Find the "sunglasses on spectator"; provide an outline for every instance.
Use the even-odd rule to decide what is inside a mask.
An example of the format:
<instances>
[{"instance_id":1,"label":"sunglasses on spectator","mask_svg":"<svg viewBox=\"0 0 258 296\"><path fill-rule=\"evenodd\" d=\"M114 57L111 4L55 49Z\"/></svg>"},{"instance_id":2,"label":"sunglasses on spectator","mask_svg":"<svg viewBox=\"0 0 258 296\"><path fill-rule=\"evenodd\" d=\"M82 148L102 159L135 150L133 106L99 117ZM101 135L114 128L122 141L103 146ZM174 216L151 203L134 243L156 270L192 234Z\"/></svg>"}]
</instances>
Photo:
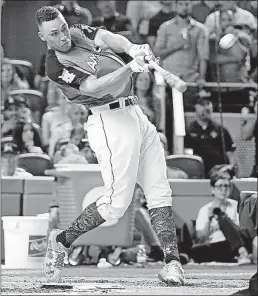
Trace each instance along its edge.
<instances>
[{"instance_id":1,"label":"sunglasses on spectator","mask_svg":"<svg viewBox=\"0 0 258 296\"><path fill-rule=\"evenodd\" d=\"M219 184L221 185L216 185L213 187L220 189L220 190L225 189L229 189L230 187L230 185L228 184Z\"/></svg>"}]
</instances>

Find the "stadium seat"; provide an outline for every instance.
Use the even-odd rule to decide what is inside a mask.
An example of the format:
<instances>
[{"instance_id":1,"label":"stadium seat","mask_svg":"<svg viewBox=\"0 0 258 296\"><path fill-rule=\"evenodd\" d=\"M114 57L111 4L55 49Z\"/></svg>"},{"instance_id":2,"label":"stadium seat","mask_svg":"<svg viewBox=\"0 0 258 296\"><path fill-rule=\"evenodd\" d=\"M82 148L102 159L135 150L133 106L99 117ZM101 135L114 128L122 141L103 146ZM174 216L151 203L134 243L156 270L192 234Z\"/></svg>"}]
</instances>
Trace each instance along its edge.
<instances>
[{"instance_id":1,"label":"stadium seat","mask_svg":"<svg viewBox=\"0 0 258 296\"><path fill-rule=\"evenodd\" d=\"M16 69L22 73L24 77L28 82L30 86L30 88L34 88L34 69L32 63L28 61L24 60L12 59L11 62L15 67Z\"/></svg>"},{"instance_id":2,"label":"stadium seat","mask_svg":"<svg viewBox=\"0 0 258 296\"><path fill-rule=\"evenodd\" d=\"M52 164L51 157L45 154L33 153L24 153L26 154L22 154L18 155L17 162L18 167L24 168L26 171L30 173L34 176L45 176L45 175L44 171L52 168Z\"/></svg>"},{"instance_id":3,"label":"stadium seat","mask_svg":"<svg viewBox=\"0 0 258 296\"><path fill-rule=\"evenodd\" d=\"M30 111L31 109L32 116L36 123L40 125L43 112L42 108L43 104L43 99L44 101L43 95L41 92L36 90L21 89L19 90L14 90L9 92L9 95L13 97L18 96L22 96L26 97L29 105Z\"/></svg>"},{"instance_id":4,"label":"stadium seat","mask_svg":"<svg viewBox=\"0 0 258 296\"><path fill-rule=\"evenodd\" d=\"M2 136L1 141L2 146L4 144L9 144L14 142L12 141L14 141L12 136L5 136L7 137L3 137Z\"/></svg>"},{"instance_id":5,"label":"stadium seat","mask_svg":"<svg viewBox=\"0 0 258 296\"><path fill-rule=\"evenodd\" d=\"M180 169L186 173L188 175L189 179L203 179L205 178L204 167L203 161L201 157L196 155L187 155L181 154L183 155L170 155L166 157L166 162L168 167L175 167Z\"/></svg>"}]
</instances>

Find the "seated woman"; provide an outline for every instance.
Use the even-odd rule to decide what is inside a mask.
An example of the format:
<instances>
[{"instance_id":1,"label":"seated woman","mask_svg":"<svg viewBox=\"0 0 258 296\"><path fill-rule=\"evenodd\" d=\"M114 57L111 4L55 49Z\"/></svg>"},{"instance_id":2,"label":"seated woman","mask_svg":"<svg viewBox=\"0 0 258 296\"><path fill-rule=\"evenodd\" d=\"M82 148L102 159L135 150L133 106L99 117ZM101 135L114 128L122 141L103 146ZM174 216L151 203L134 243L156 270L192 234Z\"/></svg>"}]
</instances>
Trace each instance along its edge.
<instances>
[{"instance_id":1,"label":"seated woman","mask_svg":"<svg viewBox=\"0 0 258 296\"><path fill-rule=\"evenodd\" d=\"M29 122L21 122L17 123L17 125L14 131L13 136L14 141L18 147L19 153L43 153L42 148L42 144L41 139L39 134L33 125L32 122L28 121Z\"/></svg>"},{"instance_id":2,"label":"seated woman","mask_svg":"<svg viewBox=\"0 0 258 296\"><path fill-rule=\"evenodd\" d=\"M153 124L157 127L159 127L160 122L161 106L159 99L154 96L153 90L155 79L154 80L154 75L150 72L145 72L141 73L137 73L135 77L134 84L134 90L135 96L136 94L139 99L138 103L143 112Z\"/></svg>"},{"instance_id":3,"label":"seated woman","mask_svg":"<svg viewBox=\"0 0 258 296\"><path fill-rule=\"evenodd\" d=\"M211 175L210 180L211 189L213 198L211 202L203 206L199 211L196 222L196 235L200 243L192 246L190 256L196 263L217 261L218 262L233 262L235 257L238 256L238 263L239 265L252 263L251 262L242 237L239 226L239 216L237 210L237 201L229 199L231 186L229 173L218 171Z\"/></svg>"},{"instance_id":4,"label":"seated woman","mask_svg":"<svg viewBox=\"0 0 258 296\"><path fill-rule=\"evenodd\" d=\"M12 63L10 59L5 58L2 62L1 69L1 98L2 104L3 106L5 102L8 97L10 91L14 90L23 89L29 89L29 85L27 81L26 80L22 80L18 75L13 64Z\"/></svg>"}]
</instances>

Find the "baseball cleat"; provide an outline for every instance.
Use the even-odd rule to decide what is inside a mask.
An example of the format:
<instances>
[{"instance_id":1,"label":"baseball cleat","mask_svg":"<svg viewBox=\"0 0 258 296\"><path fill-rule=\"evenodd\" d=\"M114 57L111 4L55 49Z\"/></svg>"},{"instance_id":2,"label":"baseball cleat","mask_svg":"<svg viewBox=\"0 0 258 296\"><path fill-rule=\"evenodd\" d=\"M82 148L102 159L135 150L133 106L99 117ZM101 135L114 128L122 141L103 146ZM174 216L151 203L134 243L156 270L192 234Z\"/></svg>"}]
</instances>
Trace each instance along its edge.
<instances>
[{"instance_id":1,"label":"baseball cleat","mask_svg":"<svg viewBox=\"0 0 258 296\"><path fill-rule=\"evenodd\" d=\"M165 282L168 286L180 286L185 284L185 277L183 268L180 262L174 260L164 266L162 270L159 272L158 277L161 281Z\"/></svg>"},{"instance_id":2,"label":"baseball cleat","mask_svg":"<svg viewBox=\"0 0 258 296\"><path fill-rule=\"evenodd\" d=\"M47 282L59 282L59 281L61 277L64 266L65 259L68 255L68 252L70 248L65 248L61 243L56 241L56 236L62 232L62 230L55 229L50 232L48 240L48 244L46 253L44 261L44 272L47 279Z\"/></svg>"}]
</instances>

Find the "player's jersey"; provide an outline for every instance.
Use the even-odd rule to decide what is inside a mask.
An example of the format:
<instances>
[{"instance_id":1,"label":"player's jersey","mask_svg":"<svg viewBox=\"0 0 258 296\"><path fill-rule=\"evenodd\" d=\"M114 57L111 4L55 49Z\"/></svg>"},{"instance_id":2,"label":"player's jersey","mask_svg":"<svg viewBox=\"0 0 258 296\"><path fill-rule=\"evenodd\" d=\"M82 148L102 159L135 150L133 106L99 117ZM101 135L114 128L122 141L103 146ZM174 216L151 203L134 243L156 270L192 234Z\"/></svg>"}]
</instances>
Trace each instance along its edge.
<instances>
[{"instance_id":1,"label":"player's jersey","mask_svg":"<svg viewBox=\"0 0 258 296\"><path fill-rule=\"evenodd\" d=\"M125 97L132 94L132 78L127 78L121 86L121 82L117 87L119 94L117 97L108 94L101 98L86 96L81 94L79 89L81 79L87 78L90 75L94 75L98 78L116 70L123 66L124 62L111 50L102 50L95 46L94 39L98 29L84 25L74 25L70 27L72 46L70 50L66 52L55 51L51 49L48 50L46 60L46 72L49 79L58 84L58 85L69 100L75 103L80 103L89 108L106 104L116 100L120 97Z\"/></svg>"}]
</instances>

